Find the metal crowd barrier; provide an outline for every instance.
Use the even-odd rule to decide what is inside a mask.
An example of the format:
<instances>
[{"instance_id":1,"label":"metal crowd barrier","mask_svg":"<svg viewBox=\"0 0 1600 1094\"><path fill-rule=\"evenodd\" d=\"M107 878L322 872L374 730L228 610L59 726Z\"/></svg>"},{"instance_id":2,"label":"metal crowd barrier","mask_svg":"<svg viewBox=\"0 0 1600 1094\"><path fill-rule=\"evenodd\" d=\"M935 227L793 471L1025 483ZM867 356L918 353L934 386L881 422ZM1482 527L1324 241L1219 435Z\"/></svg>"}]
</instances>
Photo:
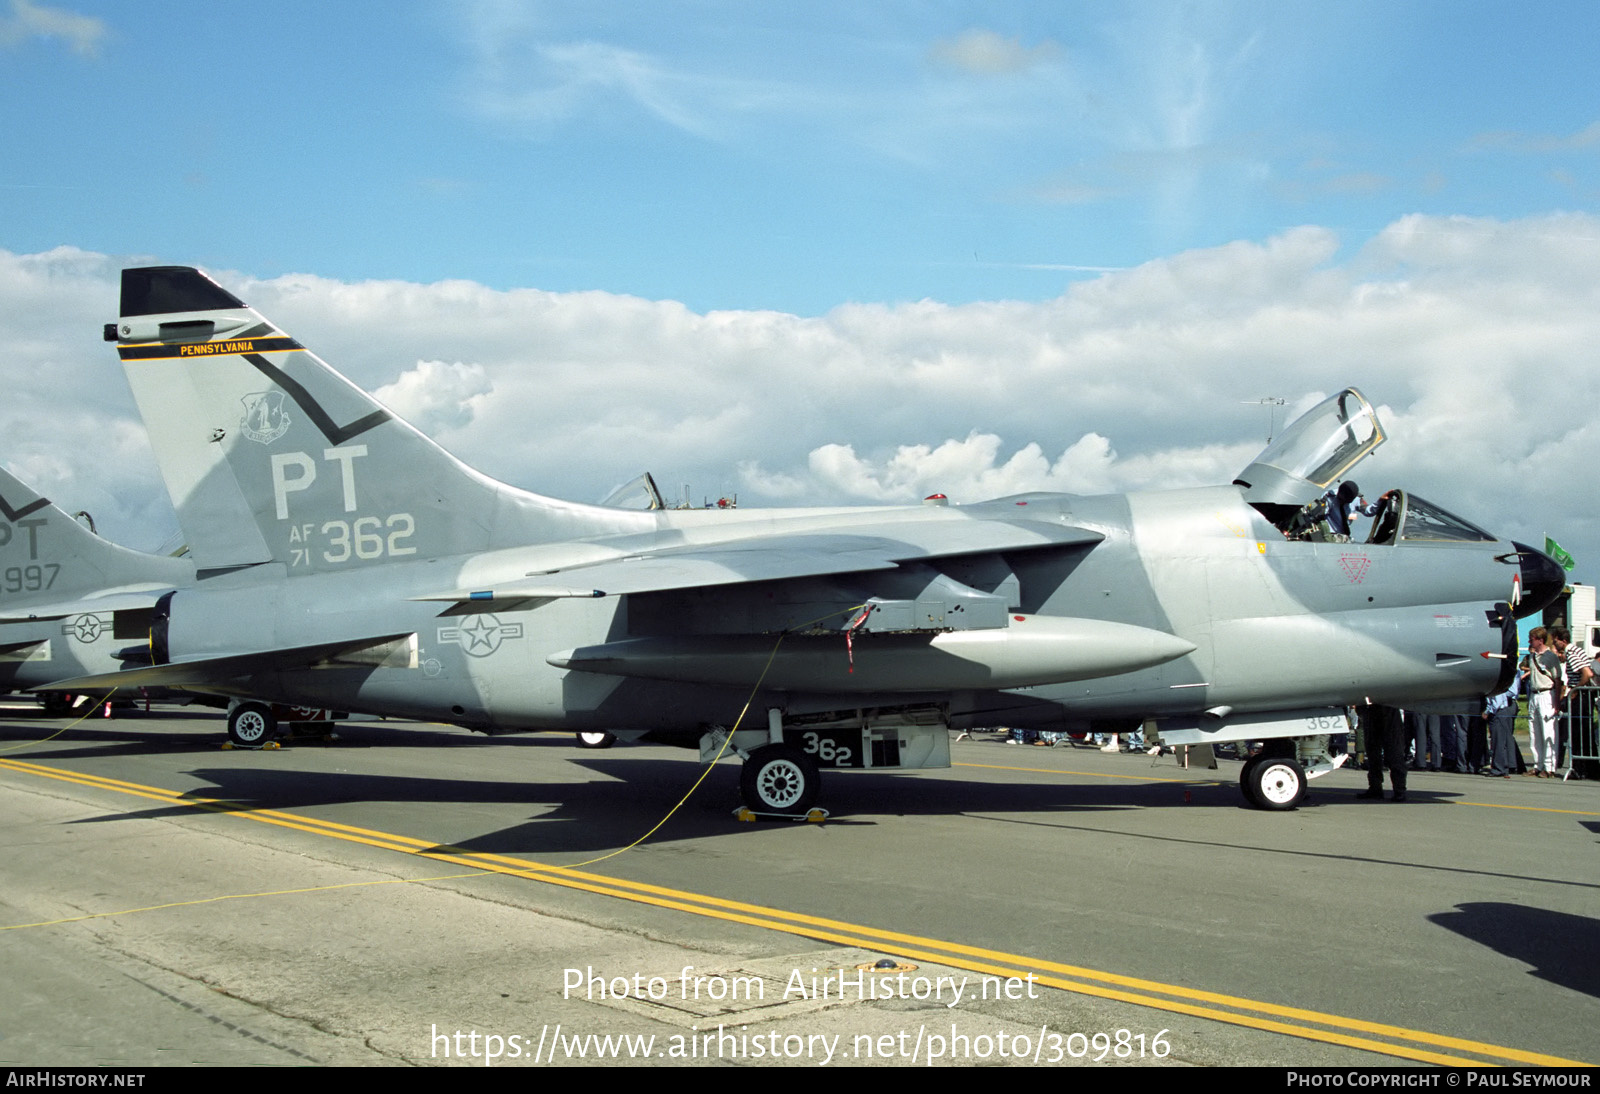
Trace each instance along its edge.
<instances>
[{"instance_id":1,"label":"metal crowd barrier","mask_svg":"<svg viewBox=\"0 0 1600 1094\"><path fill-rule=\"evenodd\" d=\"M1600 704L1600 687L1590 686L1568 690L1562 715L1565 721L1568 750L1568 768L1564 778L1577 774L1587 778L1600 778L1600 729L1597 725L1597 708Z\"/></svg>"}]
</instances>

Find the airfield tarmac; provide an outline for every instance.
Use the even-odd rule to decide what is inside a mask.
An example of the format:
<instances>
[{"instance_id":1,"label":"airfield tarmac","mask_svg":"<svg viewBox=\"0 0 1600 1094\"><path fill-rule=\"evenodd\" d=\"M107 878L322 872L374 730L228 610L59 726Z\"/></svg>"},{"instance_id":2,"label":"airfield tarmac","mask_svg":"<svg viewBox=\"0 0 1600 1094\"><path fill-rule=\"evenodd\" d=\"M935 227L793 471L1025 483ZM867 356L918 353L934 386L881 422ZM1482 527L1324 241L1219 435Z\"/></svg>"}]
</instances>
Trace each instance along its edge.
<instances>
[{"instance_id":1,"label":"airfield tarmac","mask_svg":"<svg viewBox=\"0 0 1600 1094\"><path fill-rule=\"evenodd\" d=\"M566 733L490 738L432 724L354 723L335 740L264 751L224 751L221 716L173 709L65 724L22 709L0 711L0 823L5 847L0 895L0 1065L387 1064L536 1063L954 1063L1371 1065L1593 1063L1600 1024L1599 785L1416 773L1406 805L1356 801L1365 774L1341 771L1316 782L1304 807L1277 815L1244 807L1231 760L1212 771L1088 749L1003 747L996 738L957 741L950 771L825 775L826 824L736 823L738 764L724 760L659 832L632 851L590 862L643 836L684 794L702 770L690 752L648 745L580 751ZM858 975L857 966L888 958L899 971Z\"/></svg>"}]
</instances>

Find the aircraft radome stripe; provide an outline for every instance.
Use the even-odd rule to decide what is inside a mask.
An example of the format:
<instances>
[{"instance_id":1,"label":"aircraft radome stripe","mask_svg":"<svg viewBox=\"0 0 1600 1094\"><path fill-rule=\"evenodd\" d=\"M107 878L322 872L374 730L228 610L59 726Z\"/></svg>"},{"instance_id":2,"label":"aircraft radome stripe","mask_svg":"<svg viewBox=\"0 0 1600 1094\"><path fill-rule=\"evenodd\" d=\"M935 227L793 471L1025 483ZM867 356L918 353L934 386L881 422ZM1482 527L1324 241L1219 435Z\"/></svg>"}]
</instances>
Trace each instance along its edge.
<instances>
[{"instance_id":1,"label":"aircraft radome stripe","mask_svg":"<svg viewBox=\"0 0 1600 1094\"><path fill-rule=\"evenodd\" d=\"M1585 1066L1582 1061L1163 983L700 894L501 855L473 852L410 837L275 810L255 809L223 799L196 798L162 788L1 758L0 768L224 814L454 864L747 925L873 949L891 949L897 954L992 975L1012 976L1033 973L1038 983L1068 991L1397 1057L1449 1066L1481 1066L1503 1060L1540 1066ZM1433 1049L1473 1053L1488 1059L1453 1056ZM1393 1039L1385 1042L1351 1034L1357 1032Z\"/></svg>"}]
</instances>

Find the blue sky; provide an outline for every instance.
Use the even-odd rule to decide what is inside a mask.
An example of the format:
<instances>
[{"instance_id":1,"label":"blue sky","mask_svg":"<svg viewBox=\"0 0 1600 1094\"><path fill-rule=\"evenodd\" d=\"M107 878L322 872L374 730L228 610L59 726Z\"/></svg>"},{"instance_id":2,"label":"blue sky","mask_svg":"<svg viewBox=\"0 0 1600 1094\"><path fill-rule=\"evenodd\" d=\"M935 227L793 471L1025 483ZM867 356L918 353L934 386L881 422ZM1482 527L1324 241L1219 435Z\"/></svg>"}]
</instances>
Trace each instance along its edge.
<instances>
[{"instance_id":1,"label":"blue sky","mask_svg":"<svg viewBox=\"0 0 1600 1094\"><path fill-rule=\"evenodd\" d=\"M595 289L680 300L696 310L764 307L813 316L846 301L1045 299L1100 270L1316 223L1353 248L1406 212L1505 217L1593 206L1600 144L1593 59L1600 44L1600 6L1592 3L1053 3L1045 4L445 3L6 3L0 169L0 243L20 253L61 245L274 274L306 270L337 278L472 279L497 288Z\"/></svg>"},{"instance_id":2,"label":"blue sky","mask_svg":"<svg viewBox=\"0 0 1600 1094\"><path fill-rule=\"evenodd\" d=\"M119 267L153 262L201 265L472 464L522 487L589 501L648 467L674 492L738 493L745 504L910 501L938 489L963 502L1032 488L1090 492L1229 482L1266 439L1261 398L1283 398L1287 415L1350 383L1379 403L1392 439L1360 473L1364 486L1404 485L1490 528L1537 543L1551 533L1597 576L1600 522L1589 485L1600 462L1600 360L1600 5L1591 2L931 3L227 3L0 0L0 460L135 547L157 543L174 525L129 392L97 332L114 314Z\"/></svg>"}]
</instances>

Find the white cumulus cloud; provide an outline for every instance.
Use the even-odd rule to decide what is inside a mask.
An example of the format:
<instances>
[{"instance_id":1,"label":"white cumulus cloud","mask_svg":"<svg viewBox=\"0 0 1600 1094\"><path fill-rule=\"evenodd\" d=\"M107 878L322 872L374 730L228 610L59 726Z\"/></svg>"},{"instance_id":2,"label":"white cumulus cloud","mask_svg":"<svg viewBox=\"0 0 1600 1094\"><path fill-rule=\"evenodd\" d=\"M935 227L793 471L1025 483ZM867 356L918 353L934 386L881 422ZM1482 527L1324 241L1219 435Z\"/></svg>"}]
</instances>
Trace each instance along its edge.
<instances>
[{"instance_id":1,"label":"white cumulus cloud","mask_svg":"<svg viewBox=\"0 0 1600 1094\"><path fill-rule=\"evenodd\" d=\"M419 362L392 382L377 389L374 393L379 400L409 422L425 432L432 434L465 427L472 421L475 402L492 393L493 385L480 365L429 360Z\"/></svg>"},{"instance_id":2,"label":"white cumulus cloud","mask_svg":"<svg viewBox=\"0 0 1600 1094\"><path fill-rule=\"evenodd\" d=\"M811 318L767 311L693 312L679 303L596 292L499 291L471 282L341 282L307 273L266 280L216 270L219 280L471 464L519 486L585 501L648 469L670 496L739 493L741 504L908 502L938 490L959 503L1034 489L1085 493L1227 483L1291 416L1349 383L1377 402L1391 438L1358 474L1369 492L1399 484L1496 531L1538 544L1548 532L1591 568L1600 558L1600 523L1584 486L1600 458L1592 397L1600 378L1600 219L1566 214L1513 221L1407 216L1349 255L1334 232L1316 226L1180 254L1076 284L1054 300L851 305ZM172 519L114 353L99 341L100 325L114 317L120 258L62 249L32 256L0 253L0 376L8 396L0 402L1 460L73 508L90 508L116 538L145 543L147 525Z\"/></svg>"}]
</instances>

